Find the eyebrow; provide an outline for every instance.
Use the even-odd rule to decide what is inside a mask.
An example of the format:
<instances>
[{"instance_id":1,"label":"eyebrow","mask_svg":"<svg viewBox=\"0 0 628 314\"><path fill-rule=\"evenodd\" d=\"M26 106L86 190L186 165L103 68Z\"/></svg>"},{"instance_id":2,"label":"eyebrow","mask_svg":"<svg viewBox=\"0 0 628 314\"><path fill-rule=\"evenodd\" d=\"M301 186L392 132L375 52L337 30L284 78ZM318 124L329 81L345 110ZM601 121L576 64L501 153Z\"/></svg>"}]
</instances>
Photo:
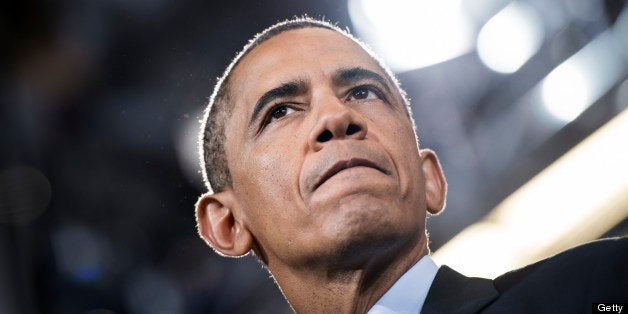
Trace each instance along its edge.
<instances>
[{"instance_id":1,"label":"eyebrow","mask_svg":"<svg viewBox=\"0 0 628 314\"><path fill-rule=\"evenodd\" d=\"M307 83L303 80L296 80L292 81L286 82L266 92L259 98L254 107L253 112L249 121L249 127L257 120L262 110L271 102L276 99L285 97L289 97L298 95L303 90Z\"/></svg>"},{"instance_id":2,"label":"eyebrow","mask_svg":"<svg viewBox=\"0 0 628 314\"><path fill-rule=\"evenodd\" d=\"M374 80L381 84L385 88L388 93L391 93L387 80L382 76L375 72L359 67L354 67L352 68L344 68L337 70L333 78L333 83L336 85L350 85L363 80Z\"/></svg>"},{"instance_id":3,"label":"eyebrow","mask_svg":"<svg viewBox=\"0 0 628 314\"><path fill-rule=\"evenodd\" d=\"M264 108L271 102L276 99L295 96L304 90L307 84L306 80L298 79L283 83L276 87L264 93L258 100L255 105L248 124L249 128L257 121ZM363 80L372 80L376 81L384 87L388 93L391 93L387 80L382 76L375 72L359 67L353 67L351 68L342 68L336 71L332 79L334 85L340 86L351 85Z\"/></svg>"}]
</instances>

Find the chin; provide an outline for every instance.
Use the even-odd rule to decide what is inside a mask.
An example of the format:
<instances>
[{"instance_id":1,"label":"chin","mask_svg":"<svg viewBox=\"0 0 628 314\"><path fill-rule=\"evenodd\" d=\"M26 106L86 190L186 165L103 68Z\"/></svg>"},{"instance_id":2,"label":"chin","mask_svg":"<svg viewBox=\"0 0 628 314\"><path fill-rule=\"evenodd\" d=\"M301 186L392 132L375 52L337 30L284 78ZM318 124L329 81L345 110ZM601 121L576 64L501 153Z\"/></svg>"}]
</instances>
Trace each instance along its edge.
<instances>
[{"instance_id":1,"label":"chin","mask_svg":"<svg viewBox=\"0 0 628 314\"><path fill-rule=\"evenodd\" d=\"M346 263L357 266L362 263L371 260L374 256L391 254L412 242L418 242L417 235L421 234L423 228L420 223L419 219L409 219L398 206L390 206L399 204L383 204L375 200L357 197L340 203L331 217L332 221L327 221L323 231L330 243L329 248L333 248L327 258L338 258L340 263Z\"/></svg>"}]
</instances>

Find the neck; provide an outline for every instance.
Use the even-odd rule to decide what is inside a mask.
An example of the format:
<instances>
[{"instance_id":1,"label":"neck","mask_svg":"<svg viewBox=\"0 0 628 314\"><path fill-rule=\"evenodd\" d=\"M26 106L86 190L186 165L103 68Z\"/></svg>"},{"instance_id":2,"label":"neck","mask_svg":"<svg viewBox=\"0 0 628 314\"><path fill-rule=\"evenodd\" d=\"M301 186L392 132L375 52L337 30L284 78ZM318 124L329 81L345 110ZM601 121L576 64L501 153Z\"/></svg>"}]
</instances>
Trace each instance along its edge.
<instances>
[{"instance_id":1,"label":"neck","mask_svg":"<svg viewBox=\"0 0 628 314\"><path fill-rule=\"evenodd\" d=\"M269 268L275 279L293 308L298 313L366 313L402 275L424 256L428 253L426 237L422 236L419 241L393 252L387 251L372 257L356 266L350 267L337 267L327 264L316 267L291 268L268 264Z\"/></svg>"}]
</instances>

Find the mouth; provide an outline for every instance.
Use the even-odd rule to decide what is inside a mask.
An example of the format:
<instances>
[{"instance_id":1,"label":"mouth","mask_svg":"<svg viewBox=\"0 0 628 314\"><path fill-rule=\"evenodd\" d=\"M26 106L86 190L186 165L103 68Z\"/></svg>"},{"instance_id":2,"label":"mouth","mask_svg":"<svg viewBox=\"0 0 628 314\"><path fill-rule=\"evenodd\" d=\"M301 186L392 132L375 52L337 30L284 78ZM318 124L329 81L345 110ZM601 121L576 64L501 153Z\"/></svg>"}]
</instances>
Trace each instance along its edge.
<instances>
[{"instance_id":1,"label":"mouth","mask_svg":"<svg viewBox=\"0 0 628 314\"><path fill-rule=\"evenodd\" d=\"M390 174L388 171L380 167L373 162L365 159L357 158L352 158L352 159L340 161L334 164L333 166L326 170L313 187L312 191L315 190L324 183L330 178L343 170L355 167L367 167L375 169L385 174Z\"/></svg>"}]
</instances>

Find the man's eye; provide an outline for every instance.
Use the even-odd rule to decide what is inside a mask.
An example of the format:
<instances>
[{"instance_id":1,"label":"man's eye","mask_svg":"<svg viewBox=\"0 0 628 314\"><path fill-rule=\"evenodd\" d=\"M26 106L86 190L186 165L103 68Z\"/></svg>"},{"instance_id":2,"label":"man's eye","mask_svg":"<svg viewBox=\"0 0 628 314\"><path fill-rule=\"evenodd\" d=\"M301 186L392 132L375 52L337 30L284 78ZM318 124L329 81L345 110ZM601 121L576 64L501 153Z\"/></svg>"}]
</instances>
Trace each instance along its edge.
<instances>
[{"instance_id":1,"label":"man's eye","mask_svg":"<svg viewBox=\"0 0 628 314\"><path fill-rule=\"evenodd\" d=\"M271 122L277 120L294 112L295 110L285 105L280 105L270 110L267 120L267 122Z\"/></svg>"},{"instance_id":2,"label":"man's eye","mask_svg":"<svg viewBox=\"0 0 628 314\"><path fill-rule=\"evenodd\" d=\"M371 88L367 86L360 86L351 90L347 98L347 101L363 100L380 99L381 99L380 95L372 88Z\"/></svg>"}]
</instances>

